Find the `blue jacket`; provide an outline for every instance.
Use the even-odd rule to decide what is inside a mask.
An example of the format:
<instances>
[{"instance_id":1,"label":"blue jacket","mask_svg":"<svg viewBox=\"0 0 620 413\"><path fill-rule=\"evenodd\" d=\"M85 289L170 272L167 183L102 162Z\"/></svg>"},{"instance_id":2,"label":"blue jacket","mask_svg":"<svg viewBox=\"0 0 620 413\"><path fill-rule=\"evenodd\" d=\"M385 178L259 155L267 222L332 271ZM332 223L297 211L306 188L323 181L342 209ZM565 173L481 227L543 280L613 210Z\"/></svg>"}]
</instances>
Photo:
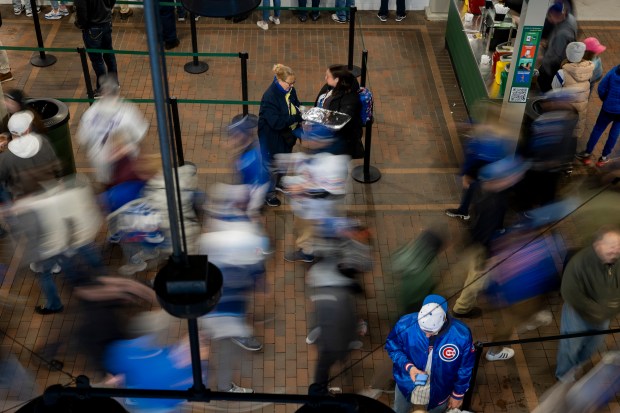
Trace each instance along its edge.
<instances>
[{"instance_id":1,"label":"blue jacket","mask_svg":"<svg viewBox=\"0 0 620 413\"><path fill-rule=\"evenodd\" d=\"M464 323L449 317L439 334L431 338L432 344L418 325L418 312L402 316L387 338L385 348L394 363L393 372L398 389L409 401L415 385L405 367L409 363L413 363L417 369L424 371L427 363L428 354L432 345L433 350L430 378L430 399L427 409L431 409L446 402L450 396L456 399L462 399L468 389L475 361L475 351L470 330Z\"/></svg>"},{"instance_id":2,"label":"blue jacket","mask_svg":"<svg viewBox=\"0 0 620 413\"><path fill-rule=\"evenodd\" d=\"M608 72L603 78L599 84L598 89L599 98L603 101L602 109L606 112L614 114L620 114L620 64Z\"/></svg>"},{"instance_id":3,"label":"blue jacket","mask_svg":"<svg viewBox=\"0 0 620 413\"><path fill-rule=\"evenodd\" d=\"M285 96L286 94L275 80L264 93L262 98L259 111L258 132L259 139L264 162L272 160L274 155L280 153L291 153L292 146L287 145L281 134L294 123L303 121L300 114L292 115L290 109L287 105ZM289 100L292 105L297 107L301 106L294 88L291 91Z\"/></svg>"}]
</instances>

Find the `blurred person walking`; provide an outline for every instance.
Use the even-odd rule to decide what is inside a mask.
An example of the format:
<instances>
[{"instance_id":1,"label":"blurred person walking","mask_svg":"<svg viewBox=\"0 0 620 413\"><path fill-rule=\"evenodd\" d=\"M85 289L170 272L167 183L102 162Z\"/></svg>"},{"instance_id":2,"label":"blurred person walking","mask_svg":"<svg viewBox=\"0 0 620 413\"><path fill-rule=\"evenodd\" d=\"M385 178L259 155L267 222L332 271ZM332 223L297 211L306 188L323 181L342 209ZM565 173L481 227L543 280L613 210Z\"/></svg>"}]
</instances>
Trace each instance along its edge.
<instances>
[{"instance_id":1,"label":"blurred person walking","mask_svg":"<svg viewBox=\"0 0 620 413\"><path fill-rule=\"evenodd\" d=\"M13 80L13 76L11 72L9 60L5 49L0 50L0 84L8 81ZM0 40L0 46L3 46L3 44Z\"/></svg>"},{"instance_id":2,"label":"blurred person walking","mask_svg":"<svg viewBox=\"0 0 620 413\"><path fill-rule=\"evenodd\" d=\"M567 59L563 62L561 67L555 75L552 84L552 89L556 90L560 88L565 88L571 91L572 95L571 104L578 114L578 121L573 131L573 136L577 139L581 138L585 129L586 117L589 97L590 83L594 69L594 63L588 60L583 59L586 48L586 44L579 42L571 42L566 48L566 53Z\"/></svg>"},{"instance_id":3,"label":"blurred person walking","mask_svg":"<svg viewBox=\"0 0 620 413\"><path fill-rule=\"evenodd\" d=\"M281 201L276 196L276 190L279 186L281 176L276 170L274 163L275 155L285 153L291 153L294 146L301 135L301 129L298 125L303 121L299 110L300 104L294 85L297 80L292 68L279 64L273 66L274 79L262 96L259 112L258 133L264 166L269 172L271 179L271 184L264 201L268 206L277 207L281 205Z\"/></svg>"},{"instance_id":4,"label":"blurred person walking","mask_svg":"<svg viewBox=\"0 0 620 413\"><path fill-rule=\"evenodd\" d=\"M13 139L8 143L6 150L0 154L0 181L8 190L13 201L27 199L35 194L43 191L45 182L55 182L60 174L60 163L49 141L42 136L32 132L33 113L27 111L16 112L9 120L8 127ZM37 267L41 270L37 277L42 291L46 298L46 304L35 308L36 312L43 315L50 314L62 311L63 307L52 277L52 270L57 260L57 252L52 253L46 252L34 256L33 260L38 263ZM36 221L35 216L30 215L30 219L23 218L18 220L11 219L13 227L12 231L17 232ZM40 237L33 236L29 237L34 241Z\"/></svg>"},{"instance_id":5,"label":"blurred person walking","mask_svg":"<svg viewBox=\"0 0 620 413\"><path fill-rule=\"evenodd\" d=\"M400 318L388 336L385 347L394 364L393 371L397 386L395 392L394 409L395 413L409 413L412 406L415 412L443 413L450 409L458 409L462 404L464 396L468 389L475 361L475 350L470 329L463 323L449 316L446 299L438 295L430 295L425 298L420 312L406 315Z\"/></svg>"},{"instance_id":6,"label":"blurred person walking","mask_svg":"<svg viewBox=\"0 0 620 413\"><path fill-rule=\"evenodd\" d=\"M562 278L561 291L564 301L561 320L560 333L567 334L609 329L610 321L620 313L620 267L617 262L620 257L620 228L616 226L603 226L596 233L592 244L578 252L568 263ZM563 382L574 382L574 368L590 358L604 342L604 334L560 340L557 357L556 378Z\"/></svg>"},{"instance_id":7,"label":"blurred person walking","mask_svg":"<svg viewBox=\"0 0 620 413\"><path fill-rule=\"evenodd\" d=\"M611 124L608 137L601 155L596 163L599 167L607 164L610 160L610 155L613 150L620 135L620 64L608 72L599 84L598 89L599 97L603 103L600 111L584 151L578 153L575 157L588 166L591 162L591 155L598 141L606 129Z\"/></svg>"},{"instance_id":8,"label":"blurred person walking","mask_svg":"<svg viewBox=\"0 0 620 413\"><path fill-rule=\"evenodd\" d=\"M525 162L520 158L511 156L495 162L480 169L479 174L480 186L474 196L474 218L470 225L470 245L464 254L466 258L467 276L461 293L453 307L453 313L454 317L471 318L478 317L482 314L480 308L475 306L478 293L483 289L485 282L484 270L490 254L490 244L493 238L504 230L504 217L507 210L507 191L522 179L529 167L529 163Z\"/></svg>"},{"instance_id":9,"label":"blurred person walking","mask_svg":"<svg viewBox=\"0 0 620 413\"><path fill-rule=\"evenodd\" d=\"M96 87L95 96L98 97L102 92L100 89L103 76L107 75L114 78L118 86L118 74L116 58L113 52L112 35L112 11L115 4L115 0L74 0L75 18L75 26L81 30L84 44L87 49L101 49L110 51L110 53L90 52L88 54L94 71L96 75Z\"/></svg>"},{"instance_id":10,"label":"blurred person walking","mask_svg":"<svg viewBox=\"0 0 620 413\"><path fill-rule=\"evenodd\" d=\"M256 231L256 225L248 222L229 223L226 230L204 233L199 242L200 254L207 254L210 261L220 269L223 278L222 295L217 305L211 312L200 318L200 322L204 335L211 339L211 343L217 346L218 360L216 374L217 390L222 391L245 393L253 393L252 389L239 386L233 381L233 370L241 360L240 348L250 351L259 351L264 347L253 334L253 328L247 322L249 296L263 279L265 272L265 253L269 245L268 239ZM209 364L211 369L216 364Z\"/></svg>"}]
</instances>

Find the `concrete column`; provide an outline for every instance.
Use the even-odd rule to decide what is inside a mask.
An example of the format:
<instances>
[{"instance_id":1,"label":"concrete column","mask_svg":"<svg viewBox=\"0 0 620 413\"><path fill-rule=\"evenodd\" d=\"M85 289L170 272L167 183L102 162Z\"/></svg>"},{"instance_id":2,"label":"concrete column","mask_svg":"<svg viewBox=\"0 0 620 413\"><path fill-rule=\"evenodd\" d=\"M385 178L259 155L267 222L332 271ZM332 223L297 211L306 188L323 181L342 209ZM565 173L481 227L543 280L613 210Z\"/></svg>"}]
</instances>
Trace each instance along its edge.
<instances>
[{"instance_id":1,"label":"concrete column","mask_svg":"<svg viewBox=\"0 0 620 413\"><path fill-rule=\"evenodd\" d=\"M453 0L430 0L429 5L425 8L425 12L427 20L434 21L447 20L448 16L449 5L449 1Z\"/></svg>"}]
</instances>

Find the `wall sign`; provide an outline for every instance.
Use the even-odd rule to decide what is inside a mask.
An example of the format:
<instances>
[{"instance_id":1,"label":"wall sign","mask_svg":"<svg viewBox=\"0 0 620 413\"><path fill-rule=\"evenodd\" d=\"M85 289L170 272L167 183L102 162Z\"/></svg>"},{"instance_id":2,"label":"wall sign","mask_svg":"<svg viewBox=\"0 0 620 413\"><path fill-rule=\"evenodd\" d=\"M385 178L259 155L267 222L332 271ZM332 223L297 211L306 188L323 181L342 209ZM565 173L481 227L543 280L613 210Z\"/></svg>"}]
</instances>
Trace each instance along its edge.
<instances>
[{"instance_id":1,"label":"wall sign","mask_svg":"<svg viewBox=\"0 0 620 413\"><path fill-rule=\"evenodd\" d=\"M524 26L523 28L516 70L514 74L512 85L510 89L509 102L516 103L526 103L532 78L534 71L534 67L540 43L542 31L542 27L538 26Z\"/></svg>"}]
</instances>

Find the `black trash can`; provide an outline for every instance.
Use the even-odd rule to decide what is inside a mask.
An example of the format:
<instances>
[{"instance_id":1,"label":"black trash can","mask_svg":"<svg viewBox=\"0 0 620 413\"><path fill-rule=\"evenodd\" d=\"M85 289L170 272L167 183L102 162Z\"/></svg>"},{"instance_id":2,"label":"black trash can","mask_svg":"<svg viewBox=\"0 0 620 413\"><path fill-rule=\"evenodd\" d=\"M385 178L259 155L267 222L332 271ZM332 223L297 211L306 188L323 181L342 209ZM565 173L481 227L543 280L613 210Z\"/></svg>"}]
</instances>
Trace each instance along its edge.
<instances>
[{"instance_id":1,"label":"black trash can","mask_svg":"<svg viewBox=\"0 0 620 413\"><path fill-rule=\"evenodd\" d=\"M68 108L65 103L55 99L49 98L34 98L28 100L26 103L41 116L43 123L47 130L47 136L58 157L61 162L62 176L76 173L75 163L70 131L68 122L70 117Z\"/></svg>"}]
</instances>

